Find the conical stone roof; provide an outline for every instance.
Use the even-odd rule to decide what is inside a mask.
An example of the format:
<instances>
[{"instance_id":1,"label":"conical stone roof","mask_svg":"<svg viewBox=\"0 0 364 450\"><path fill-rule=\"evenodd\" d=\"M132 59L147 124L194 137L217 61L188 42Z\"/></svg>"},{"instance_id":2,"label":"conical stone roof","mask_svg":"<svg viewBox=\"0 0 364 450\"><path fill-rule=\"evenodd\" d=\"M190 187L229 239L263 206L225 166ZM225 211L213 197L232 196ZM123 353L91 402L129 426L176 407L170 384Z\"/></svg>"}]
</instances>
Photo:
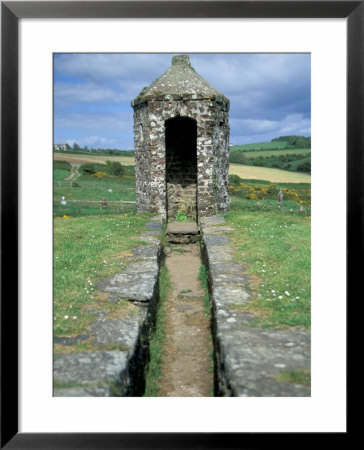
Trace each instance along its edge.
<instances>
[{"instance_id":1,"label":"conical stone roof","mask_svg":"<svg viewBox=\"0 0 364 450\"><path fill-rule=\"evenodd\" d=\"M220 103L229 103L228 99L199 75L191 66L188 55L177 55L172 57L172 66L166 71L148 87L144 88L138 96L132 101L132 106L151 100L169 100L192 99L200 100L205 99L214 100Z\"/></svg>"}]
</instances>

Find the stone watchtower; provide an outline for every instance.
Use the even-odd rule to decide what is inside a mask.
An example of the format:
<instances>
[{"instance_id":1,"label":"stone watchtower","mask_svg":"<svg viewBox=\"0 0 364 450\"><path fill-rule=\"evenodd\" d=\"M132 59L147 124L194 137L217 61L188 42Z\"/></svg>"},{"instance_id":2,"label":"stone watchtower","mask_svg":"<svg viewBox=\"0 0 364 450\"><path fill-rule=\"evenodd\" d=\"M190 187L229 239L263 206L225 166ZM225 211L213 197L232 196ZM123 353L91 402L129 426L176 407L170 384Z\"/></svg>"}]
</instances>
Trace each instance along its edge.
<instances>
[{"instance_id":1,"label":"stone watchtower","mask_svg":"<svg viewBox=\"0 0 364 450\"><path fill-rule=\"evenodd\" d=\"M134 110L134 130L137 212L148 211L158 212L166 218L173 219L180 210L195 220L221 212L226 212L229 206L228 185L229 151L229 125L228 120L229 100L207 82L192 68L187 55L177 55L172 58L172 66L148 87L144 88L131 104Z\"/></svg>"}]
</instances>

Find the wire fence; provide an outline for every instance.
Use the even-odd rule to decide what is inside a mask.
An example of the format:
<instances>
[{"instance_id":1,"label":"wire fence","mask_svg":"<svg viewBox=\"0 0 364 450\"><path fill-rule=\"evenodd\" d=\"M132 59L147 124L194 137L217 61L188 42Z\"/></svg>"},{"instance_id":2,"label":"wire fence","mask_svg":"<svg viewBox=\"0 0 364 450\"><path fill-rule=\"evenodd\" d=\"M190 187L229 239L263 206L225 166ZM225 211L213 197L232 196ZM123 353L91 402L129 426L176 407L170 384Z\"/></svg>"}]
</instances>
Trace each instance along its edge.
<instances>
[{"instance_id":1,"label":"wire fence","mask_svg":"<svg viewBox=\"0 0 364 450\"><path fill-rule=\"evenodd\" d=\"M133 187L127 187L123 185L117 184L112 184L105 182L96 182L92 183L88 182L86 183L75 181L68 181L63 180L59 181L54 181L54 187L58 187L59 188L63 187L80 188L86 188L90 189L91 188L95 189L95 190L100 188L117 189L121 189L126 190L133 191L136 189Z\"/></svg>"},{"instance_id":2,"label":"wire fence","mask_svg":"<svg viewBox=\"0 0 364 450\"><path fill-rule=\"evenodd\" d=\"M136 212L136 201L107 201L103 200L99 201L91 200L79 200L71 199L73 200L59 201L53 201L53 208L54 216L70 216L74 217L88 215L93 215L126 214Z\"/></svg>"}]
</instances>

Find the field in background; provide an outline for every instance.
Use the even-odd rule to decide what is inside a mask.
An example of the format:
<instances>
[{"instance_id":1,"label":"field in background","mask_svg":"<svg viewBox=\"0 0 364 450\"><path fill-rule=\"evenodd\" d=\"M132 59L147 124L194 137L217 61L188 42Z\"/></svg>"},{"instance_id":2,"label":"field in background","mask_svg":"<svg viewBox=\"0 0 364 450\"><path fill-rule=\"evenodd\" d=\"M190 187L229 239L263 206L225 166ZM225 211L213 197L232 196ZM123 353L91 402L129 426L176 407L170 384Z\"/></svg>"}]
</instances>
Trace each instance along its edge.
<instances>
[{"instance_id":1,"label":"field in background","mask_svg":"<svg viewBox=\"0 0 364 450\"><path fill-rule=\"evenodd\" d=\"M229 173L237 175L241 178L246 179L253 179L264 180L273 182L296 183L311 183L311 176L307 174L302 173L285 171L278 169L250 166L246 166L239 164L230 164L230 168ZM101 164L106 164L106 160L117 161L124 165L134 165L135 161L134 157L91 155L84 155L61 154L54 154L54 159L60 161L68 161L72 163L82 163L91 162Z\"/></svg>"},{"instance_id":2,"label":"field in background","mask_svg":"<svg viewBox=\"0 0 364 450\"><path fill-rule=\"evenodd\" d=\"M102 164L106 164L107 160L120 162L123 165L135 165L135 157L125 156L103 155L87 155L67 153L54 153L54 160L61 161L69 161L70 163L81 164L88 162Z\"/></svg>"},{"instance_id":3,"label":"field in background","mask_svg":"<svg viewBox=\"0 0 364 450\"><path fill-rule=\"evenodd\" d=\"M285 141L275 141L271 142L266 142L249 144L239 145L233 145L230 149L242 151L257 150L281 149L283 149L287 146L287 142Z\"/></svg>"},{"instance_id":4,"label":"field in background","mask_svg":"<svg viewBox=\"0 0 364 450\"><path fill-rule=\"evenodd\" d=\"M262 156L262 157L271 156L289 155L293 155L295 154L305 156L310 155L311 151L310 149L283 149L281 150L274 150L246 151L243 152L245 157L248 158L254 158Z\"/></svg>"},{"instance_id":5,"label":"field in background","mask_svg":"<svg viewBox=\"0 0 364 450\"><path fill-rule=\"evenodd\" d=\"M311 183L311 175L295 172L291 172L278 169L261 167L249 166L231 163L229 171L230 174L238 175L240 178L247 179L265 180L277 183L281 182L284 183Z\"/></svg>"},{"instance_id":6,"label":"field in background","mask_svg":"<svg viewBox=\"0 0 364 450\"><path fill-rule=\"evenodd\" d=\"M245 307L257 318L254 324L268 328L282 328L301 326L310 329L310 215L311 195L309 175L268 168L230 164L230 189L231 204L226 223L233 225L236 230L232 235L237 258L246 265L252 277L254 300ZM74 181L63 181L72 174L69 165L62 163L54 171L54 216L55 336L72 335L83 332L91 319L86 307L93 295L93 285L99 279L120 270L139 232L150 215L136 215L134 184L134 168L129 166L122 177L107 176L102 178L85 175L78 176ZM101 164L103 160L119 161L122 157L90 155L92 162ZM284 198L282 205L277 205L277 195L279 188L283 188ZM66 196L67 206L62 206L60 202L62 196ZM107 200L107 207L101 207L100 202L103 197ZM83 155L73 155L78 159ZM68 158L72 163L76 160Z\"/></svg>"}]
</instances>

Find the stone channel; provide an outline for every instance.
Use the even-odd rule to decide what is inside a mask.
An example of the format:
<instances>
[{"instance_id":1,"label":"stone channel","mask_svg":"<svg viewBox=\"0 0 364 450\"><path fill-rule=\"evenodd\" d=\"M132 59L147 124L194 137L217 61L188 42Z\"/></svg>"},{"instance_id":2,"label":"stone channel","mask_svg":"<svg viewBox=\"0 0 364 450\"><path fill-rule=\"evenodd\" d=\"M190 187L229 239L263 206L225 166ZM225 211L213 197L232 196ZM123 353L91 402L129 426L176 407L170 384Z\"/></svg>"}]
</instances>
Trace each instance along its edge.
<instances>
[{"instance_id":1,"label":"stone channel","mask_svg":"<svg viewBox=\"0 0 364 450\"><path fill-rule=\"evenodd\" d=\"M126 299L135 306L136 313L119 319L107 319L107 311L99 310L92 311L97 317L90 327L88 336L99 349L105 346L117 346L119 350L103 350L88 352L59 354L54 356L53 372L55 385L54 396L60 397L107 396L143 396L145 386L144 377L144 369L145 363L148 359L148 338L150 329L153 323L159 296L159 287L158 283L160 266L163 256L163 247L157 236L162 233L162 219L157 215L146 226L148 230L140 234L140 240L146 244L135 247L133 251L133 257L137 261L127 266L124 271L99 282L96 289L105 294L110 302L116 302L121 298ZM71 338L69 345L73 343L75 338Z\"/></svg>"},{"instance_id":2,"label":"stone channel","mask_svg":"<svg viewBox=\"0 0 364 450\"><path fill-rule=\"evenodd\" d=\"M233 248L230 244L228 235L233 229L225 225L225 219L220 216L212 216L201 221L203 259L208 271L209 279L210 299L212 307L212 330L215 353L215 396L268 397L299 397L310 396L310 388L299 384L277 381L276 376L283 371L306 369L310 369L310 335L305 329L295 329L281 330L256 328L248 325L255 318L251 314L241 311L236 306L245 304L251 300L249 289L249 277L243 265L236 262L233 255Z\"/></svg>"},{"instance_id":3,"label":"stone channel","mask_svg":"<svg viewBox=\"0 0 364 450\"><path fill-rule=\"evenodd\" d=\"M237 307L251 301L249 286L249 276L244 266L235 261L228 234L234 230L226 225L223 216L213 216L201 219L200 228L190 223L187 228L177 224L168 225L165 239L172 243L180 244L201 241L201 256L207 270L211 308L211 329L214 347L215 366L214 396L270 397L299 397L310 396L310 387L276 380L276 376L283 371L306 369L310 368L310 334L303 329L276 330L256 328L248 325L255 317ZM97 288L107 296L110 302L117 302L120 298L127 299L136 307L138 314L116 319L107 319L107 311L94 311L97 317L90 327L88 335L64 339L63 345L72 345L75 341L91 337L101 350L88 352L59 354L54 356L54 396L142 396L145 388L144 371L149 358L149 334L154 322L159 296L158 277L164 254L162 243L158 237L162 232L162 218L156 215L147 225L148 231L143 232L139 239L145 243L133 249L133 256L138 261L131 264L122 272L99 282ZM103 346L117 345L119 350L102 350Z\"/></svg>"}]
</instances>

